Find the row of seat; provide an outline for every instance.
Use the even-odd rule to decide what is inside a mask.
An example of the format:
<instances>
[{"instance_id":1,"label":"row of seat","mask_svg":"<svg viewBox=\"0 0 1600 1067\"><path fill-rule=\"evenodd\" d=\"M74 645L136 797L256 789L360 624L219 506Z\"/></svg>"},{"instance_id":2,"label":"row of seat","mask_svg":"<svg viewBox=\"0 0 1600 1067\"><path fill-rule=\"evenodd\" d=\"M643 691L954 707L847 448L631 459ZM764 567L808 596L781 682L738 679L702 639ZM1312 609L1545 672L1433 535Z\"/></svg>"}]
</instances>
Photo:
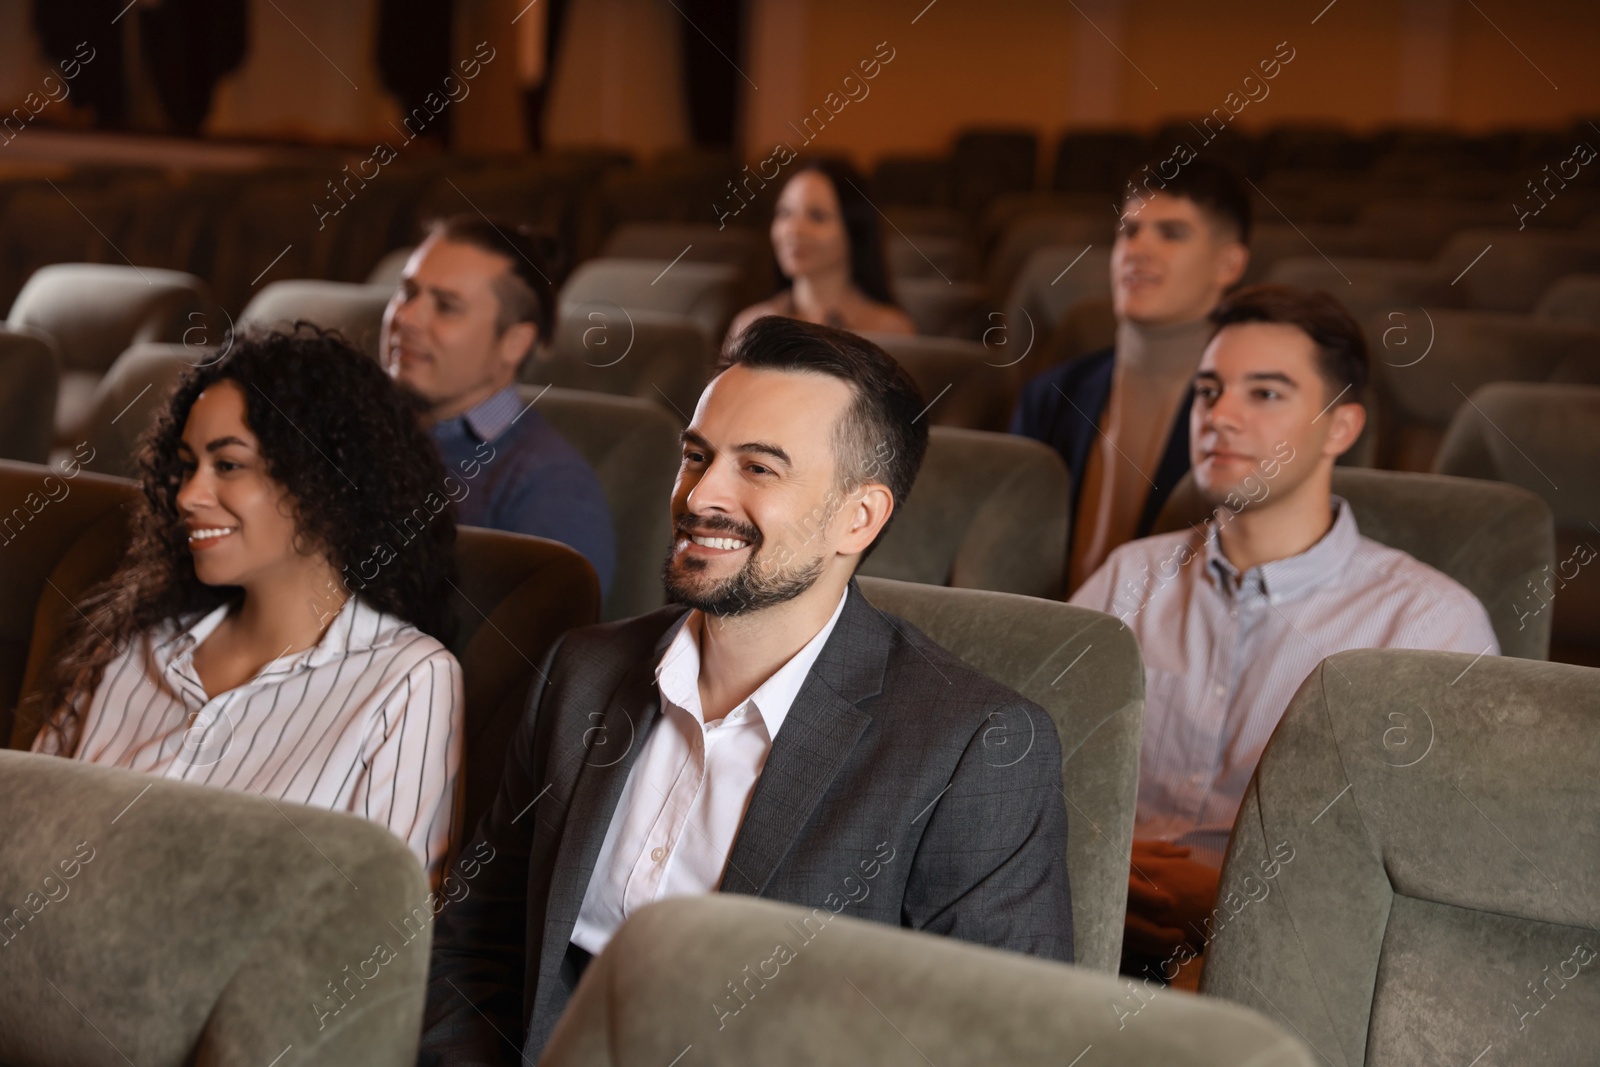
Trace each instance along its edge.
<instances>
[{"instance_id":1,"label":"row of seat","mask_svg":"<svg viewBox=\"0 0 1600 1067\"><path fill-rule=\"evenodd\" d=\"M867 597L1046 709L1061 738L1078 965L1074 969L845 921L795 953L805 963L745 983L787 923L815 913L731 898L676 902L640 916L586 979L547 1052L553 1063L639 1062L698 1043L711 1062L735 1062L782 1034L794 1047L771 1055L894 1061L900 1040L937 1042L942 1062L1069 1062L1097 1041L1140 1062L1159 1051L1176 1062L1326 1062L1417 1063L1424 1053L1523 1049L1533 1062L1577 1060L1593 1038L1596 998L1567 968L1600 888L1592 884L1600 808L1587 786L1596 752L1595 670L1505 657L1385 650L1348 651L1325 661L1298 692L1265 755L1235 828L1208 941L1202 992L1248 1005L1267 1019L1110 980L1120 943L1143 707L1143 665L1129 632L1109 616L1042 599L862 579ZM405 848L380 829L353 818L209 791L200 805L194 787L42 757L5 753L0 788L19 831L2 848L0 899L21 899L58 861L75 858L81 894L73 924L32 903L4 929L11 966L0 973L0 1055L13 1062L101 1062L77 1010L136 1062L181 1063L196 1046L223 1050L246 1035L327 1062L405 1062L419 1022L430 912L471 891L471 872L494 857L464 857L435 906ZM464 629L453 646L467 678L467 819L474 819L495 789L506 737L535 663L560 629L597 616L596 584L574 553L545 541L467 529L458 541ZM29 691L77 596L120 558L130 486L82 473L5 546L14 561L0 575L0 697ZM0 464L0 508L43 492L47 470ZM156 924L134 914L158 885L175 909ZM873 1009L834 1013L844 975ZM119 931L112 947L84 938L82 930ZM1482 510L1444 517L1496 527ZM889 1030L865 1030L861 1020L882 1017ZM247 897L216 888L250 884Z\"/></svg>"},{"instance_id":2,"label":"row of seat","mask_svg":"<svg viewBox=\"0 0 1600 1067\"><path fill-rule=\"evenodd\" d=\"M669 540L664 506L675 467L673 437L688 419L710 367L712 349L691 315L660 309L716 302L686 270L677 289L649 285L639 264L594 260L569 283L554 344L524 368L530 399L544 384L557 386L542 409L600 471L615 517L625 568L606 608L607 618L633 614L659 604L655 570ZM989 346L938 338L874 337L906 367L929 399L935 439L918 492L873 564L886 576L1047 596L1059 594L1061 550L1066 530L1066 473L1055 455L1034 442L960 429L1002 426L1014 386L1001 343ZM1407 347L1378 340L1379 416L1400 427L1379 437L1412 442L1426 470L1453 417L1464 427L1480 424L1479 390L1520 377L1592 382L1600 363L1600 336L1593 330L1478 312L1440 310L1407 327L1418 334ZM64 265L44 273L20 309L34 320L18 326L56 329L77 348L69 367L98 361L112 338L181 327L191 291L139 284L127 269L117 279L128 300L107 300L97 284L116 267ZM69 370L84 411L57 440L59 448L88 447L99 457L91 469L132 475L131 446L184 366L209 358L214 345L135 344L104 377ZM300 318L337 328L373 353L389 287L303 281L266 285L239 324L286 324ZM27 335L8 335L0 347L17 367L12 456L44 459L39 400L48 396L48 346ZM1536 465L1568 453L1594 425L1574 416L1572 437L1528 439ZM1520 402L1582 412L1590 392L1566 389L1520 394ZM1567 515L1592 514L1600 495L1578 478L1554 509ZM1564 649L1594 644L1591 625L1575 621L1558 642ZM615 292L624 300L660 300L656 310L573 298ZM1437 471L1483 476L1484 465L1441 459ZM1372 328L1394 329L1394 322L1382 318ZM710 264L725 279L732 268ZM1562 283L1567 293L1588 282ZM1532 412L1515 417L1536 424Z\"/></svg>"}]
</instances>

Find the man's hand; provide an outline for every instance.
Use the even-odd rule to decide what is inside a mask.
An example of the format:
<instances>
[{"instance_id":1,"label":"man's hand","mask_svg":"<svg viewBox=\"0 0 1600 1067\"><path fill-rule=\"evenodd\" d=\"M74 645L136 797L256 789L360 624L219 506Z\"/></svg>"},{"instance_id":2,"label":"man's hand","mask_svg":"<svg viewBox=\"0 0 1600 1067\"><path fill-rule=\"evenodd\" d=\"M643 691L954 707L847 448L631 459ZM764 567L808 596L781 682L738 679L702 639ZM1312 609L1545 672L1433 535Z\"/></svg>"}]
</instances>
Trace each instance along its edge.
<instances>
[{"instance_id":1,"label":"man's hand","mask_svg":"<svg viewBox=\"0 0 1600 1067\"><path fill-rule=\"evenodd\" d=\"M1190 848L1159 840L1137 839L1133 841L1129 888L1129 897L1125 936L1129 949L1156 958L1171 957L1186 940L1197 952L1204 949L1204 922L1215 906L1220 871L1188 859Z\"/></svg>"}]
</instances>

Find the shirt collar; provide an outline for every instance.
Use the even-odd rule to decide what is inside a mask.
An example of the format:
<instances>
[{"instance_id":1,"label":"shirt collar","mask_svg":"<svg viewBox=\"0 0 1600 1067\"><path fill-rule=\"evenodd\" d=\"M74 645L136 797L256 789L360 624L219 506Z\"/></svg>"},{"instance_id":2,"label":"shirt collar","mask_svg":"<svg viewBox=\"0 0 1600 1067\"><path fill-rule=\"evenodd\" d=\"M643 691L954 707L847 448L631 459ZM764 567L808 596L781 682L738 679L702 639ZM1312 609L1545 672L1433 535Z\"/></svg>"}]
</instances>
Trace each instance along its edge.
<instances>
[{"instance_id":1,"label":"shirt collar","mask_svg":"<svg viewBox=\"0 0 1600 1067\"><path fill-rule=\"evenodd\" d=\"M770 739L774 740L811 670L838 621L850 592L848 584L829 619L813 637L747 699L764 723ZM701 613L695 610L686 618L656 667L656 681L663 698L684 709L704 724L698 686L700 663L699 644Z\"/></svg>"},{"instance_id":2,"label":"shirt collar","mask_svg":"<svg viewBox=\"0 0 1600 1067\"><path fill-rule=\"evenodd\" d=\"M1208 522L1205 549L1208 574L1229 596L1244 585L1252 588L1273 604L1296 598L1335 579L1342 573L1359 544L1360 534L1352 509L1342 497L1333 494L1331 502L1336 514L1332 526L1315 544L1298 555L1257 565L1241 575L1221 551L1219 533L1220 527L1215 519Z\"/></svg>"},{"instance_id":3,"label":"shirt collar","mask_svg":"<svg viewBox=\"0 0 1600 1067\"><path fill-rule=\"evenodd\" d=\"M465 427L481 441L493 441L502 435L518 417L524 408L516 385L512 384L484 400L463 414L460 418Z\"/></svg>"},{"instance_id":4,"label":"shirt collar","mask_svg":"<svg viewBox=\"0 0 1600 1067\"><path fill-rule=\"evenodd\" d=\"M384 647L392 643L406 624L370 606L357 595L352 595L329 623L325 632L316 645L291 655L277 657L262 668L257 677L286 674L301 668L316 668L356 653ZM164 671L178 670L192 674L192 660L195 649L216 630L233 606L231 601L212 610L185 629L180 629L156 648Z\"/></svg>"}]
</instances>

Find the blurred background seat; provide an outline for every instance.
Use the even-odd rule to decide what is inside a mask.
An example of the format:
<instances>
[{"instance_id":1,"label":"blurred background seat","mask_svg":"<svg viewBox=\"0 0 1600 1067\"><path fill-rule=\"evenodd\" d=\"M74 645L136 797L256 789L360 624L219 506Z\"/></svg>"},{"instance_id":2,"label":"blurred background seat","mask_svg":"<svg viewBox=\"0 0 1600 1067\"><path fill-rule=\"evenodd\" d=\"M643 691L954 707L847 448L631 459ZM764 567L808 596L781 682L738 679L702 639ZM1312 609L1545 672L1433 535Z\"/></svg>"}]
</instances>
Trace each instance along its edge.
<instances>
[{"instance_id":1,"label":"blurred background seat","mask_svg":"<svg viewBox=\"0 0 1600 1067\"><path fill-rule=\"evenodd\" d=\"M918 334L924 336L977 340L992 323L993 302L985 288L977 282L949 281L940 277L905 277L892 282L892 290L897 302L911 319Z\"/></svg>"},{"instance_id":2,"label":"blurred background seat","mask_svg":"<svg viewBox=\"0 0 1600 1067\"><path fill-rule=\"evenodd\" d=\"M719 347L735 313L739 310L738 300L743 280L737 268L728 264L663 260L593 259L576 268L561 288L558 307L564 316L596 308L614 313L621 308L631 313L640 310L678 314L693 320L711 344Z\"/></svg>"},{"instance_id":3,"label":"blurred background seat","mask_svg":"<svg viewBox=\"0 0 1600 1067\"><path fill-rule=\"evenodd\" d=\"M327 330L339 331L353 346L375 359L379 357L383 314L395 288L357 283L301 279L270 282L252 299L238 317L236 327L241 330L248 327L289 330L296 321L305 321Z\"/></svg>"},{"instance_id":4,"label":"blurred background seat","mask_svg":"<svg viewBox=\"0 0 1600 1067\"><path fill-rule=\"evenodd\" d=\"M1507 482L1540 496L1553 513L1555 530L1554 567L1517 591L1516 610L1528 616L1541 615L1551 604L1552 624L1550 659L1600 667L1600 566L1591 565L1600 551L1600 391L1600 386L1501 382L1478 388L1452 421L1435 464L1440 474Z\"/></svg>"},{"instance_id":5,"label":"blurred background seat","mask_svg":"<svg viewBox=\"0 0 1600 1067\"><path fill-rule=\"evenodd\" d=\"M1600 818L1593 772L1600 749L1600 719L1594 715L1600 672L1590 668L1466 654L1404 650L1354 650L1330 656L1301 686L1267 747L1239 812L1221 879L1222 900L1234 900L1207 952L1201 991L1274 1014L1305 1038L1326 1061L1378 1065L1483 1060L1489 1047L1502 1062L1554 1063L1584 1058L1600 1037L1600 985L1581 980L1597 890L1593 847Z\"/></svg>"},{"instance_id":6,"label":"blurred background seat","mask_svg":"<svg viewBox=\"0 0 1600 1067\"><path fill-rule=\"evenodd\" d=\"M641 399L522 385L521 394L540 411L558 433L578 450L596 473L611 512L617 556L615 577L601 616L608 621L649 612L665 603L660 571L673 538L670 504L681 456L680 431L683 425L659 404Z\"/></svg>"},{"instance_id":7,"label":"blurred background seat","mask_svg":"<svg viewBox=\"0 0 1600 1067\"><path fill-rule=\"evenodd\" d=\"M56 397L61 373L59 352L51 338L35 330L15 330L0 326L0 458L37 463L45 463L55 438Z\"/></svg>"},{"instance_id":8,"label":"blurred background seat","mask_svg":"<svg viewBox=\"0 0 1600 1067\"><path fill-rule=\"evenodd\" d=\"M1145 687L1145 670L1132 632L1111 616L1059 602L988 591L956 589L863 576L859 588L875 606L910 623L970 665L1044 708L1051 722L1028 723L1030 730L1056 729L1061 745L1063 786L1069 830L1067 865L1071 882L1075 957L1078 967L1112 974L1120 961L1136 794ZM992 762L1001 767L1026 757L1026 752L1003 751L995 745ZM1009 734L1023 724L999 721L995 722Z\"/></svg>"},{"instance_id":9,"label":"blurred background seat","mask_svg":"<svg viewBox=\"0 0 1600 1067\"><path fill-rule=\"evenodd\" d=\"M1566 275L1558 279L1543 293L1533 311L1533 317L1540 321L1600 329L1600 273Z\"/></svg>"},{"instance_id":10,"label":"blurred background seat","mask_svg":"<svg viewBox=\"0 0 1600 1067\"><path fill-rule=\"evenodd\" d=\"M821 1063L938 1063L942 1067L1062 1065L1094 1048L1099 1064L1163 1064L1167 1067L1308 1067L1317 1061L1299 1039L1268 1017L1226 1003L1165 991L1148 993L1150 1016L1126 1019L1146 1003L1117 980L1088 970L843 916L821 922L812 910L758 899L714 895L670 900L648 906L630 918L591 965L551 1038L543 1062L555 1067L651 1067L699 1045L702 1064L762 1063L782 1067Z\"/></svg>"},{"instance_id":11,"label":"blurred background seat","mask_svg":"<svg viewBox=\"0 0 1600 1067\"><path fill-rule=\"evenodd\" d=\"M1431 468L1442 437L1456 411L1479 386L1498 381L1560 381L1600 384L1600 329L1533 320L1527 314L1441 309L1428 311L1419 323L1415 309L1395 318L1386 312L1375 315L1365 323L1382 423L1378 431L1378 465L1422 472Z\"/></svg>"},{"instance_id":12,"label":"blurred background seat","mask_svg":"<svg viewBox=\"0 0 1600 1067\"><path fill-rule=\"evenodd\" d=\"M720 340L712 341L695 321L681 314L623 308L613 303L563 309L557 320L555 336L550 345L540 347L524 364L519 374L522 381L662 402L687 425L711 372Z\"/></svg>"},{"instance_id":13,"label":"blurred background seat","mask_svg":"<svg viewBox=\"0 0 1600 1067\"><path fill-rule=\"evenodd\" d=\"M1550 649L1550 614L1524 620L1527 586L1545 575L1553 563L1553 521L1550 508L1536 494L1517 487L1465 478L1341 467L1334 468L1333 493L1349 501L1362 536L1407 553L1453 579L1473 593L1485 607L1503 655L1546 660ZM1158 517L1153 533L1169 532L1203 521L1211 514L1197 493L1191 472L1179 483Z\"/></svg>"},{"instance_id":14,"label":"blurred background seat","mask_svg":"<svg viewBox=\"0 0 1600 1067\"><path fill-rule=\"evenodd\" d=\"M202 366L219 357L220 349L191 347L186 345L148 342L134 345L117 358L98 384L89 402L89 412L83 423L83 439L94 458L85 464L97 473L128 478L138 477L137 445L165 407L181 375L190 367ZM59 448L57 458L64 459L71 453Z\"/></svg>"},{"instance_id":15,"label":"blurred background seat","mask_svg":"<svg viewBox=\"0 0 1600 1067\"><path fill-rule=\"evenodd\" d=\"M0 1058L8 1063L58 1067L127 1063L151 1067L238 1062L259 1048L292 1053L301 1064L398 1067L415 1063L428 971L429 926L414 919L416 908L428 914L429 882L408 847L386 828L364 818L49 756L0 751L0 801L10 825L0 844L0 899L28 903L8 913L0 985ZM355 969L363 972L348 1002L330 992Z\"/></svg>"},{"instance_id":16,"label":"blurred background seat","mask_svg":"<svg viewBox=\"0 0 1600 1067\"><path fill-rule=\"evenodd\" d=\"M862 566L861 573L902 580L1055 598L1061 591L1070 505L1068 472L1058 453L1037 441L1014 435L935 427L930 430L928 450L903 512L895 516L884 539Z\"/></svg>"},{"instance_id":17,"label":"blurred background seat","mask_svg":"<svg viewBox=\"0 0 1600 1067\"><path fill-rule=\"evenodd\" d=\"M6 321L9 329L34 328L52 336L61 355L62 374L55 415L57 443L70 446L79 442L94 388L112 363L128 346L143 341L178 342L193 328L205 333L210 327L208 286L197 277L176 271L95 263L59 263L36 270L12 305Z\"/></svg>"},{"instance_id":18,"label":"blurred background seat","mask_svg":"<svg viewBox=\"0 0 1600 1067\"><path fill-rule=\"evenodd\" d=\"M947 338L870 333L862 335L888 352L913 378L929 408L924 416L933 425L1004 432L1014 399L1010 379L998 356L981 343Z\"/></svg>"},{"instance_id":19,"label":"blurred background seat","mask_svg":"<svg viewBox=\"0 0 1600 1067\"><path fill-rule=\"evenodd\" d=\"M738 299L742 306L767 298L776 288L775 269L770 244L765 233L747 227L721 227L699 223L634 222L618 225L599 252L600 258L672 261L681 254L681 262L720 263L735 267L742 284Z\"/></svg>"}]
</instances>

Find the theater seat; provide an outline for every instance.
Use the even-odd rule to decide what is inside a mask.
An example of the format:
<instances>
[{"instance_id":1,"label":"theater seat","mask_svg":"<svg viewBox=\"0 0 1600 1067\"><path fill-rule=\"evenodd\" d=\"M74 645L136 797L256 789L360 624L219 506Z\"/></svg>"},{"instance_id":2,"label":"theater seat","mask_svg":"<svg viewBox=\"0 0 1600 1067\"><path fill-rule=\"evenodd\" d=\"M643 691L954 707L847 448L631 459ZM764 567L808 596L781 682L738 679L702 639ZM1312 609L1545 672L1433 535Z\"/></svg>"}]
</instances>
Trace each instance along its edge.
<instances>
[{"instance_id":1,"label":"theater seat","mask_svg":"<svg viewBox=\"0 0 1600 1067\"><path fill-rule=\"evenodd\" d=\"M952 280L936 277L906 277L895 280L891 286L896 302L911 320L917 333L924 336L978 340L993 322L993 302L984 286L974 282Z\"/></svg>"},{"instance_id":2,"label":"theater seat","mask_svg":"<svg viewBox=\"0 0 1600 1067\"><path fill-rule=\"evenodd\" d=\"M1600 274L1572 274L1559 279L1545 291L1534 308L1533 317L1540 321L1600 329Z\"/></svg>"},{"instance_id":3,"label":"theater seat","mask_svg":"<svg viewBox=\"0 0 1600 1067\"><path fill-rule=\"evenodd\" d=\"M1006 297L1002 323L1006 328L1010 343L1019 352L1026 348L1035 358L1025 358L1013 368L1017 381L1024 381L1045 368L1040 362L1049 350L1055 326L1078 300L1091 297L1110 298L1110 245L1083 243L1047 246L1033 253L1022 268Z\"/></svg>"},{"instance_id":4,"label":"theater seat","mask_svg":"<svg viewBox=\"0 0 1600 1067\"><path fill-rule=\"evenodd\" d=\"M711 371L719 339L714 344L693 320L679 314L624 309L615 305L595 305L584 308L565 310L558 318L553 343L538 349L520 370L521 381L648 400L663 404L688 423Z\"/></svg>"},{"instance_id":5,"label":"theater seat","mask_svg":"<svg viewBox=\"0 0 1600 1067\"><path fill-rule=\"evenodd\" d=\"M365 284L372 286L382 286L392 291L399 286L406 265L415 248L409 246L392 250L384 254L371 269L365 278Z\"/></svg>"},{"instance_id":6,"label":"theater seat","mask_svg":"<svg viewBox=\"0 0 1600 1067\"><path fill-rule=\"evenodd\" d=\"M1451 278L1461 277L1457 287L1465 290L1474 307L1488 311L1528 313L1553 283L1566 275L1600 270L1600 241L1589 235L1545 230L1520 230L1507 226L1457 231L1439 252L1434 263Z\"/></svg>"},{"instance_id":7,"label":"theater seat","mask_svg":"<svg viewBox=\"0 0 1600 1067\"><path fill-rule=\"evenodd\" d=\"M1600 560L1600 471L1595 464L1600 452L1600 386L1503 382L1480 387L1453 419L1436 463L1437 473L1507 482L1540 496L1555 515L1555 569L1537 577L1533 585L1517 591L1515 611L1533 616L1543 614L1548 603L1553 614L1550 659L1600 667Z\"/></svg>"},{"instance_id":8,"label":"theater seat","mask_svg":"<svg viewBox=\"0 0 1600 1067\"><path fill-rule=\"evenodd\" d=\"M178 1067L191 1064L247 1065L287 1056L296 1064L395 1066L414 1064L425 997L432 910L426 877L405 844L382 826L357 817L42 755L0 751L0 805L8 825L0 840L0 954L0 1061L20 1067Z\"/></svg>"},{"instance_id":9,"label":"theater seat","mask_svg":"<svg viewBox=\"0 0 1600 1067\"><path fill-rule=\"evenodd\" d=\"M600 252L602 258L670 261L682 254L681 262L720 263L736 267L743 285L738 299L749 304L769 296L775 287L772 251L765 232L740 226L722 227L704 223L633 222L619 225L607 239Z\"/></svg>"},{"instance_id":10,"label":"theater seat","mask_svg":"<svg viewBox=\"0 0 1600 1067\"><path fill-rule=\"evenodd\" d=\"M1110 973L1117 969L1121 952L1144 703L1145 671L1132 633L1109 615L1054 601L974 590L960 590L864 577L859 582L863 594L881 610L903 618L982 673L1006 685L1045 709L1052 721L1028 726L1056 729L1062 748L1062 774L1069 830L1067 861L1072 889L1075 960L1080 966ZM1015 762L1022 754L995 750L995 763ZM995 723L1020 729L1021 724Z\"/></svg>"},{"instance_id":11,"label":"theater seat","mask_svg":"<svg viewBox=\"0 0 1600 1067\"><path fill-rule=\"evenodd\" d=\"M1297 1037L1262 1015L1226 1003L1168 991L1138 992L1107 975L927 934L759 899L720 895L672 899L648 906L628 919L586 972L540 1060L550 1067L663 1067L690 1052L699 1065L937 1064L941 1067L1062 1067L1072 1064L1158 1064L1168 1067L1309 1067L1317 1061Z\"/></svg>"},{"instance_id":12,"label":"theater seat","mask_svg":"<svg viewBox=\"0 0 1600 1067\"><path fill-rule=\"evenodd\" d=\"M60 357L51 338L33 331L19 331L0 327L0 458L30 462L44 462L54 439L54 415L60 376Z\"/></svg>"},{"instance_id":13,"label":"theater seat","mask_svg":"<svg viewBox=\"0 0 1600 1067\"><path fill-rule=\"evenodd\" d=\"M563 389L524 385L520 387L526 402L533 402L555 430L582 454L598 476L611 513L617 555L615 576L602 615L608 621L652 611L664 602L660 570L672 540L670 499L680 462L680 423L660 405L646 400Z\"/></svg>"},{"instance_id":14,"label":"theater seat","mask_svg":"<svg viewBox=\"0 0 1600 1067\"><path fill-rule=\"evenodd\" d=\"M1267 747L1238 814L1221 878L1221 904L1202 979L1202 992L1271 1013L1301 1034L1327 1063L1357 1067L1405 1067L1425 1063L1591 1063L1600 1033L1600 982L1594 981L1600 795L1593 786L1600 754L1600 670L1462 653L1356 649L1331 656L1302 684Z\"/></svg>"},{"instance_id":15,"label":"theater seat","mask_svg":"<svg viewBox=\"0 0 1600 1067\"><path fill-rule=\"evenodd\" d=\"M327 330L338 330L354 347L377 359L380 350L382 318L388 302L394 293L394 288L355 283L302 279L271 282L251 299L237 320L238 329L256 326L289 331L296 320L303 320Z\"/></svg>"},{"instance_id":16,"label":"theater seat","mask_svg":"<svg viewBox=\"0 0 1600 1067\"><path fill-rule=\"evenodd\" d=\"M1553 563L1553 521L1549 507L1532 492L1512 486L1438 475L1335 467L1332 490L1350 503L1362 535L1407 553L1459 582L1476 596L1486 609L1503 655L1546 660L1550 646L1550 614L1545 612L1523 622L1529 582L1542 578ZM1178 484L1155 523L1153 533L1169 532L1204 520L1211 513L1196 492L1191 472Z\"/></svg>"},{"instance_id":17,"label":"theater seat","mask_svg":"<svg viewBox=\"0 0 1600 1067\"><path fill-rule=\"evenodd\" d=\"M98 473L130 478L137 477L136 450L140 439L164 408L183 371L217 357L218 348L194 348L181 344L140 343L120 355L94 389L83 427L83 438L95 456L87 465Z\"/></svg>"},{"instance_id":18,"label":"theater seat","mask_svg":"<svg viewBox=\"0 0 1600 1067\"><path fill-rule=\"evenodd\" d=\"M924 416L929 425L1004 432L1014 399L1008 369L1002 366L1006 358L1006 347L993 350L975 341L917 335L867 333L862 336L883 349L911 375L929 408Z\"/></svg>"},{"instance_id":19,"label":"theater seat","mask_svg":"<svg viewBox=\"0 0 1600 1067\"><path fill-rule=\"evenodd\" d=\"M738 268L726 264L680 261L674 264L670 259L592 259L575 269L560 290L558 308L563 317L596 309L614 314L622 309L632 314L641 310L684 315L696 323L710 344L719 346L736 311L743 281Z\"/></svg>"},{"instance_id":20,"label":"theater seat","mask_svg":"<svg viewBox=\"0 0 1600 1067\"><path fill-rule=\"evenodd\" d=\"M10 310L6 325L13 330L29 327L43 331L56 340L61 356L62 376L55 416L57 442L70 447L81 438L82 424L95 385L117 357L132 344L143 341L183 341L189 328L205 329L209 294L204 282L190 274L154 268L92 263L62 263L40 268L28 280Z\"/></svg>"},{"instance_id":21,"label":"theater seat","mask_svg":"<svg viewBox=\"0 0 1600 1067\"><path fill-rule=\"evenodd\" d=\"M1069 473L1057 452L1041 443L1015 435L933 427L923 464L902 513L894 518L887 535L864 564L861 573L902 580L1052 598L1060 594L1069 515Z\"/></svg>"},{"instance_id":22,"label":"theater seat","mask_svg":"<svg viewBox=\"0 0 1600 1067\"><path fill-rule=\"evenodd\" d=\"M1414 310L1404 320L1378 315L1364 323L1386 424L1380 427L1380 465L1410 470L1429 470L1450 419L1476 388L1495 381L1567 381L1600 384L1600 329L1536 320L1526 315L1440 308L1419 321ZM1412 339L1403 347L1385 342L1399 340L1404 334L1387 332L1401 327ZM1415 348L1431 337L1431 347Z\"/></svg>"},{"instance_id":23,"label":"theater seat","mask_svg":"<svg viewBox=\"0 0 1600 1067\"><path fill-rule=\"evenodd\" d=\"M459 626L449 646L462 665L466 691L467 734L464 809L469 831L497 790L509 736L526 705L526 696L554 639L569 628L599 621L599 590L593 570L579 554L555 541L461 526L456 549L459 572L452 598ZM10 711L21 697L38 691L79 601L91 587L108 578L126 554L128 508L139 493L137 483L80 472L73 479L30 464L0 463L0 531L6 531L5 518L28 508L28 494L49 494L53 477L59 502L48 501L0 550L10 553L10 565L0 569L0 706ZM33 707L7 725L13 748L29 748L41 722Z\"/></svg>"}]
</instances>

